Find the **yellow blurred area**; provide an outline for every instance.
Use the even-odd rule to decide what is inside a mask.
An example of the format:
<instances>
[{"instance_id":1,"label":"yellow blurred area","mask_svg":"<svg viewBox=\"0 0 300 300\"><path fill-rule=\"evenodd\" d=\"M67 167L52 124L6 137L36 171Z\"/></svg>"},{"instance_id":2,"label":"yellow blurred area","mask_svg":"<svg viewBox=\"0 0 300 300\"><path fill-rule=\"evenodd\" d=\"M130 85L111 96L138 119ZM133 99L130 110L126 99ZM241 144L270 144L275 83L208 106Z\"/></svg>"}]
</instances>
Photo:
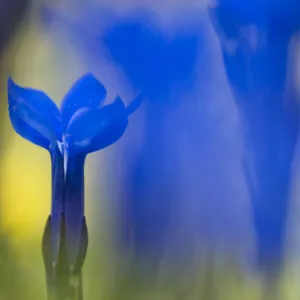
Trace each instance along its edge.
<instances>
[{"instance_id":1,"label":"yellow blurred area","mask_svg":"<svg viewBox=\"0 0 300 300\"><path fill-rule=\"evenodd\" d=\"M2 216L3 230L11 232L11 237L20 243L26 239L40 239L47 217L49 213L51 192L50 187L51 180L50 173L50 161L48 153L41 148L31 144L17 135L12 133L10 144L4 154L2 170L3 181L1 189L3 197Z\"/></svg>"}]
</instances>

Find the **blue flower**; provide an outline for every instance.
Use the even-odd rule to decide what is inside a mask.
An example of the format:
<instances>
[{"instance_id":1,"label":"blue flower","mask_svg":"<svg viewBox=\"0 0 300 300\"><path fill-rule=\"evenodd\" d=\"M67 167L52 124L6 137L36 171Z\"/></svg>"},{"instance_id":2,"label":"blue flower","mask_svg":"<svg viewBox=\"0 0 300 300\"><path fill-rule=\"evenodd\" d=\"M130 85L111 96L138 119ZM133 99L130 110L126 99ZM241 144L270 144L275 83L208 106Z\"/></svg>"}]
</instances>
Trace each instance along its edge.
<instances>
[{"instance_id":1,"label":"blue flower","mask_svg":"<svg viewBox=\"0 0 300 300\"><path fill-rule=\"evenodd\" d=\"M201 44L204 35L201 28L200 30L194 25L184 29L172 29L172 39L167 38L166 29L159 26L155 17L145 11L141 16L137 14L126 18L117 19L111 27L101 36L104 46L113 62L118 64L123 70L130 84L135 88L145 93L149 97L151 102L158 101L166 105L170 96L170 91L175 84L183 83L191 88L195 80L195 67L198 51L203 45ZM132 42L126 43L127 39Z\"/></svg>"},{"instance_id":2,"label":"blue flower","mask_svg":"<svg viewBox=\"0 0 300 300\"><path fill-rule=\"evenodd\" d=\"M100 64L101 59L109 58L111 62L119 65L132 87L151 97L151 101L158 101L169 97L170 90L174 84L184 82L190 83L195 77L194 67L198 49L201 42L200 33L203 39L203 29L197 19L193 25L189 24L188 28L179 28L168 31L167 27L163 28L159 25L158 18L152 13L145 9L139 9L124 17L120 17L99 3L88 3L82 7L69 7L67 12L57 11L50 7L44 6L41 11L41 19L46 28L54 21L59 24L59 28L63 28L66 32L67 37L75 46L87 63L92 63L94 67ZM172 32L171 38L167 36Z\"/></svg>"},{"instance_id":3,"label":"blue flower","mask_svg":"<svg viewBox=\"0 0 300 300\"><path fill-rule=\"evenodd\" d=\"M221 41L224 65L239 109L241 113L246 145L244 171L248 186L252 204L253 220L257 242L257 259L260 267L278 271L282 262L287 218L289 205L289 190L292 177L292 163L298 135L299 114L297 102L293 93L286 84L290 42L299 25L300 6L298 1L267 0L257 1L220 0L215 7L210 8L211 18Z\"/></svg>"},{"instance_id":4,"label":"blue flower","mask_svg":"<svg viewBox=\"0 0 300 300\"><path fill-rule=\"evenodd\" d=\"M106 88L91 74L86 74L77 81L65 96L61 104L60 110L44 92L37 90L18 86L9 78L8 83L9 116L14 130L25 139L48 150L50 154L52 163L52 196L51 223L51 242L52 262L57 264L62 236L61 230L63 219L65 223L66 252L70 268L74 268L80 251L80 243L82 236L82 226L84 219L84 162L87 154L105 148L119 140L126 130L128 123L128 115L134 112L140 104L142 97L138 97L127 108L119 97L110 105L102 106L106 95Z\"/></svg>"},{"instance_id":5,"label":"blue flower","mask_svg":"<svg viewBox=\"0 0 300 300\"><path fill-rule=\"evenodd\" d=\"M279 19L291 23L295 26L299 26L300 24L299 20L300 12L300 2L297 0L246 0L242 1L236 0L218 0L216 1L210 1L214 3L208 6L215 8L220 8L230 16L229 19L233 18L237 21L245 24L252 22L263 21L266 17L269 18Z\"/></svg>"},{"instance_id":6,"label":"blue flower","mask_svg":"<svg viewBox=\"0 0 300 300\"><path fill-rule=\"evenodd\" d=\"M167 245L171 236L169 228L172 221L172 212L174 208L175 189L173 185L179 172L177 168L179 160L176 151L177 144L182 124L188 127L187 118L191 118L191 113L187 116L183 108L174 114L174 108L184 103L192 104L187 99L189 91L194 91L196 83L197 60L205 39L204 30L196 28L195 24L187 26L183 29L170 29L170 39L166 34L166 27L159 26L154 15L144 10L143 14L133 14L129 16L116 19L107 31L101 36L104 47L113 63L118 65L121 69L131 87L147 95L147 103L143 123L143 140L140 148L130 160L124 162L123 172L127 182L126 189L120 200L123 207L121 219L121 239L132 246L136 255L148 256L152 258L159 258ZM171 131L167 129L167 126L173 127ZM182 152L187 148L182 147ZM190 198L183 201L189 202ZM194 115L197 119L200 115Z\"/></svg>"}]
</instances>

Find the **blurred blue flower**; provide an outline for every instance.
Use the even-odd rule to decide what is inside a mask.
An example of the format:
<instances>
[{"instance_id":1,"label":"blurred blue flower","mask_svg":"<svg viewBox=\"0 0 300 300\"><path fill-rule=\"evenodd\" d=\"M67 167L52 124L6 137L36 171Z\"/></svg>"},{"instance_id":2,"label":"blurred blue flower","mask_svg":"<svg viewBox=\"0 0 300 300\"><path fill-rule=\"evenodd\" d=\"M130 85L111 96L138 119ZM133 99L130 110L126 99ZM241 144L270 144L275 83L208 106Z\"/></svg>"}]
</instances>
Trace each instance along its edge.
<instances>
[{"instance_id":1,"label":"blurred blue flower","mask_svg":"<svg viewBox=\"0 0 300 300\"><path fill-rule=\"evenodd\" d=\"M63 99L59 110L49 97L42 91L18 86L9 78L8 83L9 116L13 127L18 134L29 141L46 149L50 152L52 164L52 199L51 222L51 242L53 263L57 262L60 249L61 238L62 215L65 219L65 226L66 248L69 265L74 268L78 256L84 219L84 162L87 154L104 148L118 141L126 130L128 122L128 115L132 113L138 108L142 98L138 97L127 108L119 97L110 105L102 106L106 95L106 88L91 74L86 74L75 83Z\"/></svg>"},{"instance_id":2,"label":"blurred blue flower","mask_svg":"<svg viewBox=\"0 0 300 300\"><path fill-rule=\"evenodd\" d=\"M225 68L242 118L246 147L245 152L244 171L247 181L252 204L254 225L257 241L257 256L259 267L278 271L283 260L284 243L289 204L289 191L292 178L292 163L298 134L299 110L293 87L287 84L289 78L287 72L290 43L294 34L299 27L300 2L292 0L288 1L251 1L220 0L209 11L221 44Z\"/></svg>"},{"instance_id":3,"label":"blurred blue flower","mask_svg":"<svg viewBox=\"0 0 300 300\"><path fill-rule=\"evenodd\" d=\"M64 30L68 38L85 59L85 61L94 64L101 61L106 54L113 61L118 63L125 72L130 84L154 101L159 101L163 97L168 98L172 85L182 82L191 82L196 72L190 72L193 68L201 34L203 30L198 22L190 23L188 28L179 28L174 31L159 27L157 18L146 9L138 9L127 16L120 16L107 7L93 1L88 1L86 5L69 6L69 11L57 10L48 6L43 6L40 12L40 17L45 28L49 28L55 22Z\"/></svg>"},{"instance_id":4,"label":"blurred blue flower","mask_svg":"<svg viewBox=\"0 0 300 300\"><path fill-rule=\"evenodd\" d=\"M195 64L199 47L200 31L194 23L193 27L183 30L178 29L172 30L172 38L167 38L163 28L159 28L155 19L151 15L144 13L145 14L133 16L117 20L104 34L102 38L105 46L111 58L122 67L131 85L135 88L141 91L151 98L151 102L155 101L164 106L170 99L171 87L178 83L191 83L195 77Z\"/></svg>"},{"instance_id":5,"label":"blurred blue flower","mask_svg":"<svg viewBox=\"0 0 300 300\"><path fill-rule=\"evenodd\" d=\"M300 4L298 0L246 0L242 1L236 0L219 0L215 1L208 1L208 4L211 8L218 7L223 11L222 14L226 13L228 16L227 22L234 20L242 24L250 23L255 22L264 22L268 18L275 18L285 20L294 26L299 26L300 24L299 20L300 12Z\"/></svg>"},{"instance_id":6,"label":"blurred blue flower","mask_svg":"<svg viewBox=\"0 0 300 300\"><path fill-rule=\"evenodd\" d=\"M247 229L240 217L231 217L234 211L243 200L235 200L241 193L231 181L238 182L235 164L237 157L236 145L231 143L229 126L232 110L225 90L218 80L219 64L212 47L214 35L210 35L210 25L203 14L197 14L197 20L191 12L186 15L182 24L161 25L150 12L142 14L136 14L117 19L103 35L103 43L111 59L123 72L131 88L145 93L147 100L144 107L143 132L142 142L130 160L126 160L122 169L126 185L119 199L123 206L123 216L122 231L125 244L129 240L136 256L150 259L151 263L158 262L164 257L176 264L183 261L190 263L193 259L190 254L200 250L219 251L221 247L231 248L236 253L241 251L243 241L232 237L240 234L232 228L241 223L241 228ZM223 116L217 113L220 107L225 112ZM222 90L221 95L214 94L214 90ZM132 141L128 141L128 152L132 147ZM250 236L249 232L244 231L242 236ZM245 208L240 214L247 215ZM231 225L228 219L233 219ZM223 109L221 101L225 103ZM197 259L202 259L200 254ZM217 183L218 189L214 188Z\"/></svg>"},{"instance_id":7,"label":"blurred blue flower","mask_svg":"<svg viewBox=\"0 0 300 300\"><path fill-rule=\"evenodd\" d=\"M135 254L159 258L170 241L170 226L173 212L175 209L176 187L179 178L178 159L176 155L176 145L179 140L179 133L183 121L188 126L187 116L182 111L174 114L171 118L171 112L180 104L187 92L195 89L197 59L204 33L196 25L188 26L184 30L172 28L171 33L172 38L168 38L163 28L158 26L154 17L149 13L145 12L117 19L102 36L102 42L111 60L121 68L130 87L143 93L147 96L147 104L145 108L143 141L139 152L130 160L125 161L123 170L126 181L126 189L122 196L123 218L122 231L125 242L129 239L135 250ZM191 104L190 100L186 99L186 105ZM169 125L173 130L166 130ZM188 118L193 118L191 113Z\"/></svg>"}]
</instances>

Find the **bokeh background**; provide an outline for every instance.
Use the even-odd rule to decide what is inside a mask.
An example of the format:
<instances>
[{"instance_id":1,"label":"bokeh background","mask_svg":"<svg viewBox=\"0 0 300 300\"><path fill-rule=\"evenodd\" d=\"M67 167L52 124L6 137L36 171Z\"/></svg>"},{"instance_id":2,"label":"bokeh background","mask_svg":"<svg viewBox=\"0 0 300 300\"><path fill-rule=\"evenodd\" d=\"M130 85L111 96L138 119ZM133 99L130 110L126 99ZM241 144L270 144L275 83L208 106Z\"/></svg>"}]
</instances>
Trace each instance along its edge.
<instances>
[{"instance_id":1,"label":"bokeh background","mask_svg":"<svg viewBox=\"0 0 300 300\"><path fill-rule=\"evenodd\" d=\"M50 159L48 153L18 136L11 127L7 111L6 79L10 74L18 84L43 90L58 104L75 80L86 72L93 72L108 90L107 104L118 95L127 103L141 93L145 93L145 100L137 112L130 117L128 129L120 141L102 151L89 156L86 165L86 211L90 240L84 271L84 299L153 299L158 300L203 299L208 300L245 299L299 299L299 245L299 150L297 145L288 183L291 194L281 199L276 198L281 181L272 176L282 171L271 158L263 177L275 178L265 184L270 192L254 206L243 170L245 132L240 104L249 95L246 101L272 99L278 94L278 78L284 77L284 86L293 104L298 102L299 68L297 30L292 29L292 38L288 39L288 51L286 62L281 46L285 39L274 38L269 49L266 39L259 39L255 26L264 34L270 30L267 13L247 26L234 16L227 15L219 33L207 6L214 7L214 3L190 0L133 1L105 0L66 0L54 1L2 0L0 4L0 67L1 92L0 191L0 299L47 299L41 248L41 238L50 209L51 189ZM264 130L264 112L269 110L268 105L261 105L259 117L253 119L258 137ZM279 144L268 143L264 149L272 158ZM292 18L283 19L279 26L289 27ZM255 226L255 213L260 216L262 227ZM224 49L234 57L237 61L226 60ZM234 91L231 86L240 87L244 85L243 93ZM288 120L299 113L296 104ZM285 37L285 31L276 29L276 35ZM282 62L288 71L273 66ZM266 133L275 132L277 127L271 127ZM260 73L265 80L256 81ZM278 222L272 227L273 215ZM226 71L233 64L233 72ZM270 124L276 123L270 116ZM285 145L284 137L279 143ZM269 140L262 135L263 142ZM268 159L264 155L262 163Z\"/></svg>"}]
</instances>

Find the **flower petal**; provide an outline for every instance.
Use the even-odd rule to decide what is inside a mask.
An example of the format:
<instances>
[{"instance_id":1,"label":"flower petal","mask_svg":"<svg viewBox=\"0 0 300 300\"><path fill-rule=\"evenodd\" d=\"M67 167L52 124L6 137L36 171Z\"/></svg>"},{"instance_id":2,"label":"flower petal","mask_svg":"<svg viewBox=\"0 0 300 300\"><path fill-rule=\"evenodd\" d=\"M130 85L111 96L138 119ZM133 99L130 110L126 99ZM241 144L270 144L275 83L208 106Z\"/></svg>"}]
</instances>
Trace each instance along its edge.
<instances>
[{"instance_id":1,"label":"flower petal","mask_svg":"<svg viewBox=\"0 0 300 300\"><path fill-rule=\"evenodd\" d=\"M39 146L49 149L51 143L61 139L61 119L59 111L55 104L52 101L44 92L28 88L24 88L17 85L10 78L8 81L8 92L9 114L12 125L15 131L24 138Z\"/></svg>"},{"instance_id":2,"label":"flower petal","mask_svg":"<svg viewBox=\"0 0 300 300\"><path fill-rule=\"evenodd\" d=\"M63 100L61 106L61 110L63 122L63 127L66 131L69 122L76 111L80 109L85 107L92 108L98 108L104 100L106 96L106 89L92 74L88 73L89 74L84 75L76 81Z\"/></svg>"},{"instance_id":3,"label":"flower petal","mask_svg":"<svg viewBox=\"0 0 300 300\"><path fill-rule=\"evenodd\" d=\"M141 104L144 99L144 95L142 94L141 94L137 97L126 107L127 115L129 115L133 113L139 108Z\"/></svg>"},{"instance_id":4,"label":"flower petal","mask_svg":"<svg viewBox=\"0 0 300 300\"><path fill-rule=\"evenodd\" d=\"M124 133L127 127L128 122L126 109L121 99L117 98L113 104L104 107L100 109L82 109L75 114L71 120L67 130L66 141L68 145L70 155L77 153L83 153L87 154L104 148L116 142Z\"/></svg>"}]
</instances>

